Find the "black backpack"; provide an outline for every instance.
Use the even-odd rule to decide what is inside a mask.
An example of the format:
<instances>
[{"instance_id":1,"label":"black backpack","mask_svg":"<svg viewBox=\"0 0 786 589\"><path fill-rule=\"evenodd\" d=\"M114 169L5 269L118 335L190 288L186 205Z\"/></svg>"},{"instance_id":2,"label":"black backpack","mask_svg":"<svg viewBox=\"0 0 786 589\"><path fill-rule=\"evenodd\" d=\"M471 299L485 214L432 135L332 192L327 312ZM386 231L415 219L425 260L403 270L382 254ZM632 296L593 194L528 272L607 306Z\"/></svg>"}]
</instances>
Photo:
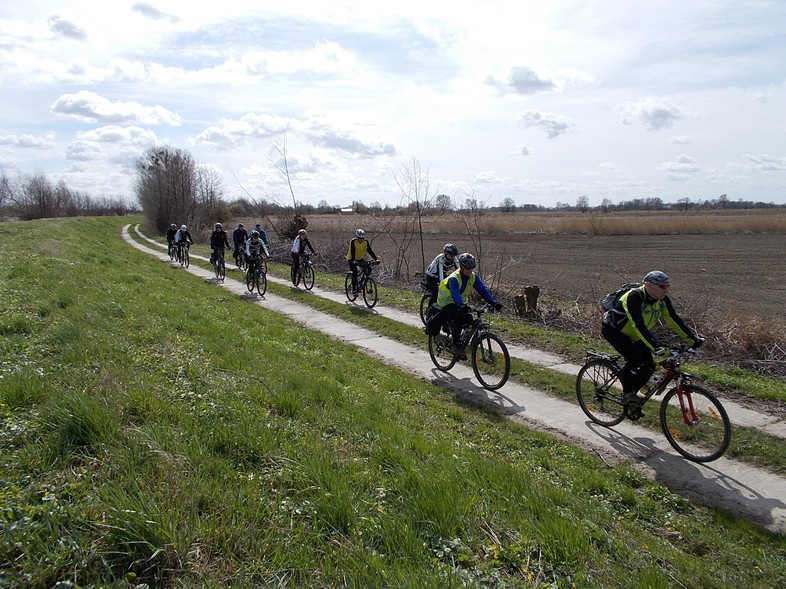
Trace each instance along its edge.
<instances>
[{"instance_id":1,"label":"black backpack","mask_svg":"<svg viewBox=\"0 0 786 589\"><path fill-rule=\"evenodd\" d=\"M613 310L620 297L630 290L636 288L641 287L643 283L625 283L618 289L607 294L601 301L601 306L604 312Z\"/></svg>"}]
</instances>

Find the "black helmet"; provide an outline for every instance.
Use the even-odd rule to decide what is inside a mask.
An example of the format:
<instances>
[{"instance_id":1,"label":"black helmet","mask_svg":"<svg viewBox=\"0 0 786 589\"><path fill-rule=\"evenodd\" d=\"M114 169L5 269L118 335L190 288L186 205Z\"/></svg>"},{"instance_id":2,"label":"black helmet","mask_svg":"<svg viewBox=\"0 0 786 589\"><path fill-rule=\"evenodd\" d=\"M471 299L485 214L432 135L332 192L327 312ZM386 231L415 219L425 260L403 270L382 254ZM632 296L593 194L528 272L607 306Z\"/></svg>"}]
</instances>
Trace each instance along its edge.
<instances>
[{"instance_id":1,"label":"black helmet","mask_svg":"<svg viewBox=\"0 0 786 589\"><path fill-rule=\"evenodd\" d=\"M476 262L475 258L472 254L468 253L463 253L458 257L458 261L460 268L464 268L473 269L476 267Z\"/></svg>"},{"instance_id":2,"label":"black helmet","mask_svg":"<svg viewBox=\"0 0 786 589\"><path fill-rule=\"evenodd\" d=\"M449 254L454 256L458 255L458 251L457 246L451 243L448 243L444 245L443 251L445 254Z\"/></svg>"}]
</instances>

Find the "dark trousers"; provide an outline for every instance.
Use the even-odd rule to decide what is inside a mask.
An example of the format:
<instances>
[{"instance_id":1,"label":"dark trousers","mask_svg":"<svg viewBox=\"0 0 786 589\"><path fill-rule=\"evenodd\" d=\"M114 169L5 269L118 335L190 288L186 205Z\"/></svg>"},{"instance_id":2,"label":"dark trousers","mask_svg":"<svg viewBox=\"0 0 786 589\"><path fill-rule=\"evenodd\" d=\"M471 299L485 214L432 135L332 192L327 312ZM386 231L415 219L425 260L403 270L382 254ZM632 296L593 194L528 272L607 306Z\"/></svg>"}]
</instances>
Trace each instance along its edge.
<instances>
[{"instance_id":1,"label":"dark trousers","mask_svg":"<svg viewBox=\"0 0 786 589\"><path fill-rule=\"evenodd\" d=\"M648 381L655 371L655 364L649 347L642 341L633 341L626 335L608 325L603 324L602 329L602 336L625 358L625 363L622 369L622 377L623 393L634 393L639 391Z\"/></svg>"},{"instance_id":2,"label":"dark trousers","mask_svg":"<svg viewBox=\"0 0 786 589\"><path fill-rule=\"evenodd\" d=\"M427 321L427 330L429 334L435 335L439 333L443 325L448 324L450 327L453 343L458 344L461 338L461 334L463 327L472 322L472 317L469 312L464 307L460 308L454 303L450 303L444 307Z\"/></svg>"},{"instance_id":3,"label":"dark trousers","mask_svg":"<svg viewBox=\"0 0 786 589\"><path fill-rule=\"evenodd\" d=\"M437 300L438 296L438 292L439 280L437 277L426 275L427 288L430 294L429 305L433 305Z\"/></svg>"}]
</instances>

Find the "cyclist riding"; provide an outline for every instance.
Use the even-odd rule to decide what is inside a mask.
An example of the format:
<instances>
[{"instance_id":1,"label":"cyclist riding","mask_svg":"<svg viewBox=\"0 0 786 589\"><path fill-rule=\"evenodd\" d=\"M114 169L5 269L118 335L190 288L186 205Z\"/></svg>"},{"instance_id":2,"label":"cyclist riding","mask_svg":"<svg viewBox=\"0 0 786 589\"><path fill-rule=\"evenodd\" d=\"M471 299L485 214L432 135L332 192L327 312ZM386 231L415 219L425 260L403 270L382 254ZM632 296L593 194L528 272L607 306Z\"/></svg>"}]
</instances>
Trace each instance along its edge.
<instances>
[{"instance_id":1,"label":"cyclist riding","mask_svg":"<svg viewBox=\"0 0 786 589\"><path fill-rule=\"evenodd\" d=\"M179 249L185 246L188 250L193 242L193 239L185 224L180 226L180 228L175 235L175 242Z\"/></svg>"},{"instance_id":2,"label":"cyclist riding","mask_svg":"<svg viewBox=\"0 0 786 589\"><path fill-rule=\"evenodd\" d=\"M373 251L371 245L366 239L366 232L362 229L357 229L355 233L355 237L350 241L347 256L348 265L352 275L352 290L356 295L358 291L357 286L357 277L358 267L364 260L366 252L378 265L381 261Z\"/></svg>"},{"instance_id":3,"label":"cyclist riding","mask_svg":"<svg viewBox=\"0 0 786 589\"><path fill-rule=\"evenodd\" d=\"M167 230L166 237L168 248L172 246L175 241L175 237L177 233L177 228L176 224L172 223Z\"/></svg>"},{"instance_id":4,"label":"cyclist riding","mask_svg":"<svg viewBox=\"0 0 786 589\"><path fill-rule=\"evenodd\" d=\"M458 258L458 268L439 284L437 301L435 305L439 312L429 319L426 329L428 333L434 335L438 334L445 323L449 323L451 327L452 343L451 353L458 356L464 352L460 340L463 327L472 321L472 316L467 308L470 292L473 288L492 306L498 311L502 308L477 274L473 271L476 266L475 257L469 253L462 253Z\"/></svg>"},{"instance_id":5,"label":"cyclist riding","mask_svg":"<svg viewBox=\"0 0 786 589\"><path fill-rule=\"evenodd\" d=\"M305 229L300 229L293 242L291 250L293 284L295 275L298 271L300 264L300 256L305 253L305 248L308 247L313 254L317 253L307 236L307 233Z\"/></svg>"},{"instance_id":6,"label":"cyclist riding","mask_svg":"<svg viewBox=\"0 0 786 589\"><path fill-rule=\"evenodd\" d=\"M245 249L245 244L248 238L248 233L243 224L239 223L237 227L233 232L232 236L233 246L233 256L237 264L241 251Z\"/></svg>"},{"instance_id":7,"label":"cyclist riding","mask_svg":"<svg viewBox=\"0 0 786 589\"><path fill-rule=\"evenodd\" d=\"M211 234L210 239L210 244L212 251L210 262L212 264L217 263L219 256L223 254L223 250L230 247L227 234L224 230L221 223L215 223L214 230Z\"/></svg>"},{"instance_id":8,"label":"cyclist riding","mask_svg":"<svg viewBox=\"0 0 786 589\"><path fill-rule=\"evenodd\" d=\"M260 238L264 244L267 252L269 248L269 243L267 234L260 223L256 223L254 228L259 234Z\"/></svg>"},{"instance_id":9,"label":"cyclist riding","mask_svg":"<svg viewBox=\"0 0 786 589\"><path fill-rule=\"evenodd\" d=\"M246 247L246 260L251 264L252 260L256 261L260 260L263 255L267 257L267 251L262 241L258 232L255 230L251 232L251 237L246 242L245 249Z\"/></svg>"},{"instance_id":10,"label":"cyclist riding","mask_svg":"<svg viewBox=\"0 0 786 589\"><path fill-rule=\"evenodd\" d=\"M655 371L655 364L652 353L658 356L665 355L669 350L649 331L662 319L689 345L696 349L703 344L704 340L685 324L676 312L667 293L670 286L670 281L667 275L660 271L651 271L644 277L642 285L631 289L622 295L611 310L603 314L602 335L626 359L622 369L623 403L628 406L628 413L631 418L641 418L641 405L636 394L648 381Z\"/></svg>"},{"instance_id":11,"label":"cyclist riding","mask_svg":"<svg viewBox=\"0 0 786 589\"><path fill-rule=\"evenodd\" d=\"M443 252L435 257L427 269L425 274L427 287L431 295L428 305L432 305L437 301L439 284L447 276L456 270L456 262L455 258L458 254L457 246L451 243L446 243L443 248Z\"/></svg>"}]
</instances>

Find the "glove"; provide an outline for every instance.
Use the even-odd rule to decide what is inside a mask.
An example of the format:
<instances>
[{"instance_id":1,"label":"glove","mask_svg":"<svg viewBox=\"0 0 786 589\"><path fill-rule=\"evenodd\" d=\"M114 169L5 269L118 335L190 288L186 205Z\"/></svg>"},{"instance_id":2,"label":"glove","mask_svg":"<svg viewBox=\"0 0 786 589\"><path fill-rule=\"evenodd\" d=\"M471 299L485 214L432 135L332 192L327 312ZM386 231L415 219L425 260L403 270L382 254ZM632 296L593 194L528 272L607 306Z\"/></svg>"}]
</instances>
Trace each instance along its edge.
<instances>
[{"instance_id":1,"label":"glove","mask_svg":"<svg viewBox=\"0 0 786 589\"><path fill-rule=\"evenodd\" d=\"M664 347L658 347L654 349L654 354L657 356L664 356L668 353L668 349Z\"/></svg>"},{"instance_id":2,"label":"glove","mask_svg":"<svg viewBox=\"0 0 786 589\"><path fill-rule=\"evenodd\" d=\"M496 311L500 311L503 307L502 303L496 302L493 306Z\"/></svg>"},{"instance_id":3,"label":"glove","mask_svg":"<svg viewBox=\"0 0 786 589\"><path fill-rule=\"evenodd\" d=\"M698 349L705 341L705 339L697 336L694 340L694 342L692 346L694 349Z\"/></svg>"}]
</instances>

